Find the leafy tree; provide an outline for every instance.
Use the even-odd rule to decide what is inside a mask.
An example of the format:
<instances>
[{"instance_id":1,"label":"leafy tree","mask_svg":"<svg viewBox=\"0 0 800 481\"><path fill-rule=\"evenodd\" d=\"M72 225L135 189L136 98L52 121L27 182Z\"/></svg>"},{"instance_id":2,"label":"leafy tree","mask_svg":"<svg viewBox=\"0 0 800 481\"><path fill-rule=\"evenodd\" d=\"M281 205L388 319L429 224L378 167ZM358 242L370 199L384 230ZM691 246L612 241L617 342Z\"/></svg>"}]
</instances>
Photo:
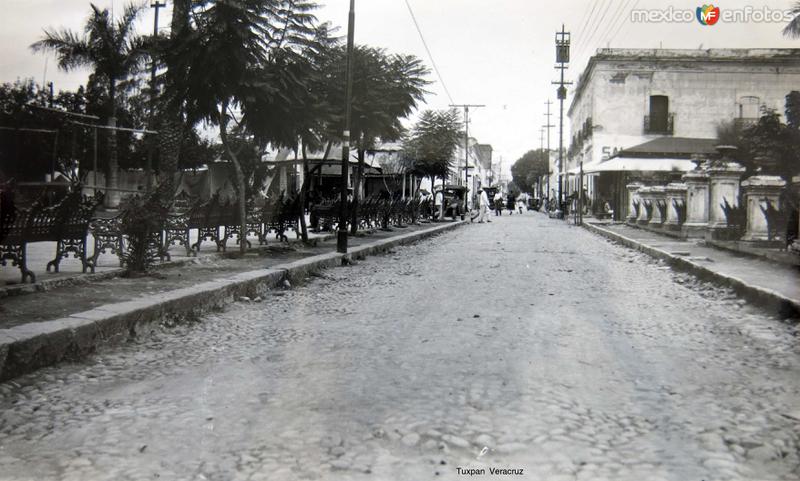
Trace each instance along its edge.
<instances>
[{"instance_id":1,"label":"leafy tree","mask_svg":"<svg viewBox=\"0 0 800 481\"><path fill-rule=\"evenodd\" d=\"M529 192L533 190L541 176L547 175L549 166L547 150L538 149L529 151L522 156L512 165L511 170L513 182L522 191Z\"/></svg>"},{"instance_id":2,"label":"leafy tree","mask_svg":"<svg viewBox=\"0 0 800 481\"><path fill-rule=\"evenodd\" d=\"M800 151L797 147L800 143L800 130L796 125L796 118L790 109L795 108L790 104L795 97L791 93L787 98L787 118L791 121L789 125L783 123L779 114L775 110L765 109L755 125L744 128L737 127L728 123L722 124L718 129L718 136L720 141L727 144L734 145L738 148L736 155L738 161L744 165L750 175L760 169L763 173L778 175L790 182L792 177L800 172Z\"/></svg>"},{"instance_id":3,"label":"leafy tree","mask_svg":"<svg viewBox=\"0 0 800 481\"><path fill-rule=\"evenodd\" d=\"M423 112L411 131L404 141L403 151L413 162L413 169L418 175L430 177L432 186L436 177L440 177L445 181L453 164L453 158L462 138L462 125L458 112L453 109L448 110L427 110Z\"/></svg>"},{"instance_id":4,"label":"leafy tree","mask_svg":"<svg viewBox=\"0 0 800 481\"><path fill-rule=\"evenodd\" d=\"M145 60L146 52L142 38L135 34L135 22L142 8L141 5L130 4L125 8L121 18L115 21L107 9L101 10L91 3L91 14L85 26L83 36L68 29L56 30L45 30L43 39L32 44L31 48L35 51L50 51L57 55L60 68L66 72L82 67L92 67L97 78L102 78L107 85L107 94L110 100L107 114L107 125L112 128L108 136L109 156L107 168L107 188L112 189L117 187L118 162L115 130L117 111L117 91L118 83L137 72ZM107 206L116 207L119 199L118 193L110 190L106 196Z\"/></svg>"},{"instance_id":5,"label":"leafy tree","mask_svg":"<svg viewBox=\"0 0 800 481\"><path fill-rule=\"evenodd\" d=\"M791 91L786 97L786 106L785 113L789 127L796 129L800 129L800 91Z\"/></svg>"},{"instance_id":6,"label":"leafy tree","mask_svg":"<svg viewBox=\"0 0 800 481\"><path fill-rule=\"evenodd\" d=\"M357 225L357 208L362 181L366 152L374 148L379 141L395 141L402 138L405 129L400 121L410 115L426 92L424 88L429 83L425 78L429 72L420 59L412 55L390 54L379 48L357 45L353 53L353 73L352 112L350 128L350 138L358 158L358 168L355 176L354 203L356 207L352 213L351 229L355 232ZM338 138L343 120L343 108L345 100L346 50L343 45L329 51L323 70L327 72L328 104L334 107L331 137Z\"/></svg>"},{"instance_id":7,"label":"leafy tree","mask_svg":"<svg viewBox=\"0 0 800 481\"><path fill-rule=\"evenodd\" d=\"M314 39L305 35L312 30L296 28L295 13L309 22L314 18L294 7L302 3L307 6L314 4L284 0L217 0L193 2L190 7L192 21L182 34L170 53L168 62L170 75L167 86L172 92L169 97L173 111L183 110L190 125L203 121L218 128L224 155L234 166L242 227L244 233L247 176L242 159L254 152L243 152L243 148L255 149L270 140L288 141L290 131L280 125L281 114L287 112L297 92L309 88L296 73L302 66L299 53L311 45ZM242 241L240 247L243 252L246 244ZM275 18L286 20L276 24ZM295 25L287 31L286 24Z\"/></svg>"}]
</instances>

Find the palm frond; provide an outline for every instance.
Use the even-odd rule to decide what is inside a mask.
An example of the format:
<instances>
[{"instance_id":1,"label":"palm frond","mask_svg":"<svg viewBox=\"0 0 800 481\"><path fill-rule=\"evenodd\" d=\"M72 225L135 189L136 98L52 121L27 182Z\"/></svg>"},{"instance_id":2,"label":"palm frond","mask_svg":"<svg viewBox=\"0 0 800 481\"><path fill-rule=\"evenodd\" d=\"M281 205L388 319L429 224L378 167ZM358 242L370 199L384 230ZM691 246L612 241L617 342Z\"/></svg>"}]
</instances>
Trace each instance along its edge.
<instances>
[{"instance_id":1,"label":"palm frond","mask_svg":"<svg viewBox=\"0 0 800 481\"><path fill-rule=\"evenodd\" d=\"M783 34L788 37L795 38L800 38L800 2L796 2L791 9L791 13L795 16L790 22L783 30Z\"/></svg>"}]
</instances>

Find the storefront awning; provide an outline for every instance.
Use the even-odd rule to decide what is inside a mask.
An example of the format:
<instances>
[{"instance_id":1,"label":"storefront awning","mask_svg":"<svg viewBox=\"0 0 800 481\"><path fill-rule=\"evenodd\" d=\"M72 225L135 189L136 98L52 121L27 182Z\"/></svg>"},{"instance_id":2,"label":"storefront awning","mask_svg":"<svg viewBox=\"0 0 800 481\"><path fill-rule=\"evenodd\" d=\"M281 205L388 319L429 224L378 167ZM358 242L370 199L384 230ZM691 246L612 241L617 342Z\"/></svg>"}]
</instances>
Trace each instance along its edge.
<instances>
[{"instance_id":1,"label":"storefront awning","mask_svg":"<svg viewBox=\"0 0 800 481\"><path fill-rule=\"evenodd\" d=\"M693 170L695 165L690 159L666 158L648 158L626 157L615 157L606 161L589 166L584 166L584 173L607 172L640 171L643 172L667 172L672 171L687 172Z\"/></svg>"},{"instance_id":2,"label":"storefront awning","mask_svg":"<svg viewBox=\"0 0 800 481\"><path fill-rule=\"evenodd\" d=\"M590 168L591 169L600 165L602 161L589 162L591 163L584 164L583 169L584 174L591 172ZM582 167L578 166L567 171L566 175L579 175Z\"/></svg>"}]
</instances>

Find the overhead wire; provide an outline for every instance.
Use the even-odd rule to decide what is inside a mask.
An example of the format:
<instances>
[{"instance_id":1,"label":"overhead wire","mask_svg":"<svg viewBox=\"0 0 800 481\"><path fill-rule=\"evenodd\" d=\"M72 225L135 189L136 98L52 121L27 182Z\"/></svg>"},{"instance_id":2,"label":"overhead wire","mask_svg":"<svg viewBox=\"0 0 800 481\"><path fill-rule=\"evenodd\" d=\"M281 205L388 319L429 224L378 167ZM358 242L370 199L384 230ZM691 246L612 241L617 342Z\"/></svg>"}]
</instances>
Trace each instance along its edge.
<instances>
[{"instance_id":1,"label":"overhead wire","mask_svg":"<svg viewBox=\"0 0 800 481\"><path fill-rule=\"evenodd\" d=\"M624 15L621 15L622 11L627 7L631 0L624 0L619 3L618 8L614 12L611 19L608 23L606 28L604 28L598 40L602 45L607 42L608 36L613 30L615 26L619 23L620 19L624 19Z\"/></svg>"},{"instance_id":2,"label":"overhead wire","mask_svg":"<svg viewBox=\"0 0 800 481\"><path fill-rule=\"evenodd\" d=\"M626 14L624 21L620 23L617 29L614 33L609 39L609 43L613 41L616 37L622 30L623 27L630 24L629 20L631 15ZM635 0L628 11L629 12L635 9L639 5L640 0Z\"/></svg>"},{"instance_id":3,"label":"overhead wire","mask_svg":"<svg viewBox=\"0 0 800 481\"><path fill-rule=\"evenodd\" d=\"M578 24L580 27L576 34L576 38L581 39L584 32L587 24L595 9L599 0L593 0L593 4L591 9L586 8L584 16Z\"/></svg>"},{"instance_id":4,"label":"overhead wire","mask_svg":"<svg viewBox=\"0 0 800 481\"><path fill-rule=\"evenodd\" d=\"M575 47L576 49L580 47L581 44L585 42L583 35L587 31L587 27L591 19L593 18L596 8L601 0L594 0L591 10L585 18L581 27L579 31L576 35L577 41Z\"/></svg>"},{"instance_id":5,"label":"overhead wire","mask_svg":"<svg viewBox=\"0 0 800 481\"><path fill-rule=\"evenodd\" d=\"M609 36L615 29L620 22L625 20L627 14L622 16L622 13L629 5L632 0L625 0L620 2L619 6L612 16L612 20L608 24L607 28L604 29L601 35L598 40L601 42L601 45L608 44Z\"/></svg>"},{"instance_id":6,"label":"overhead wire","mask_svg":"<svg viewBox=\"0 0 800 481\"><path fill-rule=\"evenodd\" d=\"M602 14L599 19L595 24L594 30L592 32L587 38L586 44L583 46L581 51L578 55L582 55L587 49L591 47L592 43L599 28L602 24L606 17L608 13L610 7L613 2L609 0L610 1L606 4Z\"/></svg>"},{"instance_id":7,"label":"overhead wire","mask_svg":"<svg viewBox=\"0 0 800 481\"><path fill-rule=\"evenodd\" d=\"M420 27L412 8L408 0L404 0L419 36L428 55L429 59L442 87L450 102L450 104L455 104L451 95L436 64L433 56L428 46Z\"/></svg>"}]
</instances>

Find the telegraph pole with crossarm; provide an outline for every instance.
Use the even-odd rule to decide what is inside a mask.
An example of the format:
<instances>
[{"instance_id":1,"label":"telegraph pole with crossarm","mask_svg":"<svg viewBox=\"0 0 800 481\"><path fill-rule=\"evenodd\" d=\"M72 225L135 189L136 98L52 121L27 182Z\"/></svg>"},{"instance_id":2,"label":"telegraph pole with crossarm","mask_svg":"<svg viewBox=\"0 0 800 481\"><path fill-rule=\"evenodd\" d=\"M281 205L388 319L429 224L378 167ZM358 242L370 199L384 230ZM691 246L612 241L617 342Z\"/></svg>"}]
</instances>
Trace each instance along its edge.
<instances>
[{"instance_id":1,"label":"telegraph pole with crossarm","mask_svg":"<svg viewBox=\"0 0 800 481\"><path fill-rule=\"evenodd\" d=\"M568 66L570 55L570 33L565 31L564 25L562 23L562 30L555 35L556 51L556 65L555 69L560 70L560 80L552 83L559 86L557 92L560 105L559 126L559 189L558 193L559 205L559 209L563 212L562 208L564 200L563 193L565 179L563 174L565 163L563 157L563 133L564 101L566 100L567 92L565 85L569 85L573 82L565 82L564 77L564 73Z\"/></svg>"}]
</instances>

